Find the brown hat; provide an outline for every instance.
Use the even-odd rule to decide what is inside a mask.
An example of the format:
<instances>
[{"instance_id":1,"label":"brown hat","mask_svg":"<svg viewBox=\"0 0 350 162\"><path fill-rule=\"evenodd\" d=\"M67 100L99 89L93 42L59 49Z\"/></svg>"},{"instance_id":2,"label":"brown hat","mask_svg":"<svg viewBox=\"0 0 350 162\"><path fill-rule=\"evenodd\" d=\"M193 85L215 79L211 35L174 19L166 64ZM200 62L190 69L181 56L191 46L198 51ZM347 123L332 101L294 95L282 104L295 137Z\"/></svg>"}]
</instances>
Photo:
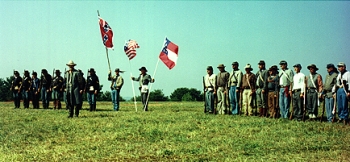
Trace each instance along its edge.
<instances>
[{"instance_id":1,"label":"brown hat","mask_svg":"<svg viewBox=\"0 0 350 162\"><path fill-rule=\"evenodd\" d=\"M311 64L307 66L308 67L306 68L310 70L310 68L314 68L316 72L318 70L319 70L316 66L315 64Z\"/></svg>"},{"instance_id":2,"label":"brown hat","mask_svg":"<svg viewBox=\"0 0 350 162\"><path fill-rule=\"evenodd\" d=\"M275 70L275 71L279 70L277 67L277 65L274 65L270 67L269 70L270 71Z\"/></svg>"},{"instance_id":3,"label":"brown hat","mask_svg":"<svg viewBox=\"0 0 350 162\"><path fill-rule=\"evenodd\" d=\"M224 64L219 64L217 68L225 68Z\"/></svg>"}]
</instances>

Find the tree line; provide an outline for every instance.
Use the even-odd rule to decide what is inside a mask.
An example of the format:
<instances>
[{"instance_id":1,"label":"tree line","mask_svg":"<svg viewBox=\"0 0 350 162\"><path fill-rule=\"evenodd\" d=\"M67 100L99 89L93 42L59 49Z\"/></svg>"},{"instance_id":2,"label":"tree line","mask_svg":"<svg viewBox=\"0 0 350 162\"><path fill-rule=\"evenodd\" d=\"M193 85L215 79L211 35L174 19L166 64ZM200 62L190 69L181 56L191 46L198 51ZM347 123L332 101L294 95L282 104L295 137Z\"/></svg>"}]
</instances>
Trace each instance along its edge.
<instances>
[{"instance_id":1,"label":"tree line","mask_svg":"<svg viewBox=\"0 0 350 162\"><path fill-rule=\"evenodd\" d=\"M160 89L156 89L150 92L150 95L149 100L152 101L204 101L203 96L203 92L194 88L190 88L182 87L183 88L178 88L173 91L170 96L165 96L162 90ZM12 84L13 76L12 76L4 79L5 78L0 78L0 101L8 101L13 100L12 91L10 91L10 88ZM104 92L100 92L100 93L97 97L96 101L111 101L111 93L110 91L106 91ZM141 96L136 96L136 101L141 101ZM83 100L85 101L87 100L86 95L85 93L83 96ZM127 101L121 95L120 101ZM128 101L133 101L134 99L132 98ZM103 85L99 86L102 90Z\"/></svg>"}]
</instances>

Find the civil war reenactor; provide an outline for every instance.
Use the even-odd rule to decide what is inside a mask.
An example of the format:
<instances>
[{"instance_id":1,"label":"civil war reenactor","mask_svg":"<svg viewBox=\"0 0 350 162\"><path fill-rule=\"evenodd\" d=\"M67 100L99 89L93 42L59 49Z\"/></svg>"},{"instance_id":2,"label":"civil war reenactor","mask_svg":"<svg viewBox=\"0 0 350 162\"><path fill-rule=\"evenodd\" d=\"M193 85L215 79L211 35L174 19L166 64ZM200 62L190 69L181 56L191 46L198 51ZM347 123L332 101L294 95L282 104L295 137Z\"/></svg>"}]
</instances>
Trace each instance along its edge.
<instances>
[{"instance_id":1,"label":"civil war reenactor","mask_svg":"<svg viewBox=\"0 0 350 162\"><path fill-rule=\"evenodd\" d=\"M327 66L326 66L328 74L326 76L325 83L324 81L322 95L324 99L324 102L327 115L327 120L328 122L332 122L334 118L335 114L335 102L336 88L338 72L337 68L335 68L334 64L327 64Z\"/></svg>"},{"instance_id":2,"label":"civil war reenactor","mask_svg":"<svg viewBox=\"0 0 350 162\"><path fill-rule=\"evenodd\" d=\"M44 110L45 108L46 110L49 106L49 103L51 95L51 86L52 78L51 76L46 69L42 69L41 74L41 81L40 88L39 88L41 92L41 97Z\"/></svg>"},{"instance_id":3,"label":"civil war reenactor","mask_svg":"<svg viewBox=\"0 0 350 162\"><path fill-rule=\"evenodd\" d=\"M205 75L204 80L205 90L204 88L205 94L205 112L213 113L215 114L214 106L214 102L217 88L216 80L216 76L217 75L213 74L213 70L212 66L208 66L206 70L207 70L207 75Z\"/></svg>"},{"instance_id":4,"label":"civil war reenactor","mask_svg":"<svg viewBox=\"0 0 350 162\"><path fill-rule=\"evenodd\" d=\"M241 70L239 70L239 63L235 61L235 62L232 63L232 72L230 72L229 81L228 85L230 89L229 92L229 96L230 100L229 100L231 107L232 115L238 115L240 111L239 101L241 100L240 92L240 88L242 83L242 78L243 74Z\"/></svg>"},{"instance_id":5,"label":"civil war reenactor","mask_svg":"<svg viewBox=\"0 0 350 162\"><path fill-rule=\"evenodd\" d=\"M259 61L258 66L259 69L257 73L256 74L256 96L257 108L259 108L259 116L261 117L265 117L267 112L267 105L266 107L267 101L267 82L268 72L265 67L265 62L262 60Z\"/></svg>"},{"instance_id":6,"label":"civil war reenactor","mask_svg":"<svg viewBox=\"0 0 350 162\"><path fill-rule=\"evenodd\" d=\"M246 73L244 75L242 79L242 90L243 88L242 96L243 98L242 111L245 115L252 116L254 115L253 109L254 105L254 97L256 89L256 80L255 75L250 71L254 70L252 69L250 64L245 65L245 69Z\"/></svg>"},{"instance_id":7,"label":"civil war reenactor","mask_svg":"<svg viewBox=\"0 0 350 162\"><path fill-rule=\"evenodd\" d=\"M89 108L90 111L96 111L96 99L100 89L99 80L98 76L97 76L95 71L94 68L90 68L88 72L89 72L89 77L88 75L86 83L87 82L85 90L86 94L87 92L87 96L88 102L90 107Z\"/></svg>"},{"instance_id":8,"label":"civil war reenactor","mask_svg":"<svg viewBox=\"0 0 350 162\"><path fill-rule=\"evenodd\" d=\"M31 79L30 74L28 70L25 70L24 73L22 84L20 87L20 91L22 92L22 96L24 108L29 108L30 92L31 83Z\"/></svg>"},{"instance_id":9,"label":"civil war reenactor","mask_svg":"<svg viewBox=\"0 0 350 162\"><path fill-rule=\"evenodd\" d=\"M78 73L80 77L79 76L79 81L80 85L79 85L80 87L78 88L83 90L82 93L78 93L80 94L81 101L80 104L77 105L77 106L79 109L80 110L82 109L83 101L83 96L85 92L86 85L86 81L84 77L84 74L81 69L78 69L78 72L80 73Z\"/></svg>"},{"instance_id":10,"label":"civil war reenactor","mask_svg":"<svg viewBox=\"0 0 350 162\"><path fill-rule=\"evenodd\" d=\"M295 118L299 121L301 121L303 118L304 107L305 101L305 76L304 74L300 72L301 68L302 68L300 64L296 64L292 67L294 67L294 71L297 73L293 76L292 90L293 106L293 110L292 112Z\"/></svg>"},{"instance_id":11,"label":"civil war reenactor","mask_svg":"<svg viewBox=\"0 0 350 162\"><path fill-rule=\"evenodd\" d=\"M66 64L69 68L69 69L65 75L64 80L65 78L66 87L66 91L67 99L69 106L69 114L68 118L72 118L74 114L74 108L75 110L75 116L78 117L79 115L80 105L82 102L82 94L84 90L83 83L84 78L82 78L83 75L77 70L73 67L77 65L71 60Z\"/></svg>"},{"instance_id":12,"label":"civil war reenactor","mask_svg":"<svg viewBox=\"0 0 350 162\"><path fill-rule=\"evenodd\" d=\"M144 67L142 67L139 69L141 74L140 74L138 78L131 77L132 80L134 81L138 81L140 86L139 89L140 89L142 104L143 102L144 111L148 111L148 98L149 90L148 85L149 83L153 83L154 81L148 73L147 75L147 69Z\"/></svg>"},{"instance_id":13,"label":"civil war reenactor","mask_svg":"<svg viewBox=\"0 0 350 162\"><path fill-rule=\"evenodd\" d=\"M20 108L20 99L21 95L20 97L21 92L20 91L20 87L22 84L22 78L19 73L18 71L14 71L14 77L12 81L12 84L10 90L11 90L13 95L15 108Z\"/></svg>"},{"instance_id":14,"label":"civil war reenactor","mask_svg":"<svg viewBox=\"0 0 350 162\"><path fill-rule=\"evenodd\" d=\"M33 107L34 109L39 108L39 103L40 93L39 88L40 84L40 80L37 76L37 72L32 71L34 72L32 72L32 76L31 93Z\"/></svg>"},{"instance_id":15,"label":"civil war reenactor","mask_svg":"<svg viewBox=\"0 0 350 162\"><path fill-rule=\"evenodd\" d=\"M108 80L111 81L111 86L110 84L111 92L111 97L113 106L113 110L115 111L119 111L120 105L119 106L120 96L120 92L122 87L124 83L124 81L120 73L122 73L125 71L122 71L118 68L116 68L115 71L115 75L112 76L111 71L109 71L108 76Z\"/></svg>"},{"instance_id":16,"label":"civil war reenactor","mask_svg":"<svg viewBox=\"0 0 350 162\"><path fill-rule=\"evenodd\" d=\"M276 65L274 65L269 68L269 75L267 79L267 88L268 96L267 103L269 111L269 118L276 118L277 116L278 95L279 87L279 76L276 74L278 73L277 70L279 70Z\"/></svg>"},{"instance_id":17,"label":"civil war reenactor","mask_svg":"<svg viewBox=\"0 0 350 162\"><path fill-rule=\"evenodd\" d=\"M288 65L286 61L283 60L279 62L281 69L278 75L280 80L279 81L279 88L280 86L279 93L279 103L281 118L288 119L288 115L290 107L290 103L292 92L291 85L293 81L294 74L293 71L287 68Z\"/></svg>"},{"instance_id":18,"label":"civil war reenactor","mask_svg":"<svg viewBox=\"0 0 350 162\"><path fill-rule=\"evenodd\" d=\"M338 121L339 123L344 122L345 125L347 122L349 113L348 112L348 103L350 95L350 85L349 87L350 79L350 72L346 70L346 66L344 62L340 62L337 66L338 66L339 73L337 77L337 86L338 88L336 97L338 110L338 115L339 119Z\"/></svg>"},{"instance_id":19,"label":"civil war reenactor","mask_svg":"<svg viewBox=\"0 0 350 162\"><path fill-rule=\"evenodd\" d=\"M306 97L307 109L308 115L310 119L314 119L317 117L318 111L318 102L321 97L321 94L323 90L323 87L322 76L316 72L318 69L315 64L312 64L308 66L307 67L310 72L311 73L307 76L306 77L307 81L306 82Z\"/></svg>"},{"instance_id":20,"label":"civil war reenactor","mask_svg":"<svg viewBox=\"0 0 350 162\"><path fill-rule=\"evenodd\" d=\"M55 70L55 77L53 78L51 87L53 94L54 110L57 108L57 109L61 109L61 100L63 96L63 88L64 80L61 74L60 70Z\"/></svg>"},{"instance_id":21,"label":"civil war reenactor","mask_svg":"<svg viewBox=\"0 0 350 162\"><path fill-rule=\"evenodd\" d=\"M229 75L230 75L226 70L225 72L225 67L223 64L219 64L217 68L219 69L219 73L217 75L217 90L216 92L218 101L217 106L217 110L218 114L228 114L227 102L226 98L228 94L228 85Z\"/></svg>"}]
</instances>

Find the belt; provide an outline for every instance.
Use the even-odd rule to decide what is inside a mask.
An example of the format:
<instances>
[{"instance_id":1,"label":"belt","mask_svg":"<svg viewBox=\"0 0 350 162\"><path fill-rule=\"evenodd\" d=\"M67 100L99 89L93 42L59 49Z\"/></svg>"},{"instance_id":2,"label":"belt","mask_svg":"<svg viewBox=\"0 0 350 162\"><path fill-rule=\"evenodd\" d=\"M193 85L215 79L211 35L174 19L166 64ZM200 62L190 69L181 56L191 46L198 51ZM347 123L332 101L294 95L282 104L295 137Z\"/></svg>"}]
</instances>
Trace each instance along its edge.
<instances>
[{"instance_id":1,"label":"belt","mask_svg":"<svg viewBox=\"0 0 350 162\"><path fill-rule=\"evenodd\" d=\"M242 88L246 89L250 89L250 87L248 86Z\"/></svg>"},{"instance_id":2,"label":"belt","mask_svg":"<svg viewBox=\"0 0 350 162\"><path fill-rule=\"evenodd\" d=\"M300 89L297 89L293 90L293 92L300 92L302 90Z\"/></svg>"},{"instance_id":3,"label":"belt","mask_svg":"<svg viewBox=\"0 0 350 162\"><path fill-rule=\"evenodd\" d=\"M284 85L280 85L280 88L284 88L289 87L289 85L283 86Z\"/></svg>"},{"instance_id":4,"label":"belt","mask_svg":"<svg viewBox=\"0 0 350 162\"><path fill-rule=\"evenodd\" d=\"M313 87L309 87L307 88L308 90L313 89L317 89Z\"/></svg>"},{"instance_id":5,"label":"belt","mask_svg":"<svg viewBox=\"0 0 350 162\"><path fill-rule=\"evenodd\" d=\"M213 88L213 86L206 86L206 88Z\"/></svg>"}]
</instances>

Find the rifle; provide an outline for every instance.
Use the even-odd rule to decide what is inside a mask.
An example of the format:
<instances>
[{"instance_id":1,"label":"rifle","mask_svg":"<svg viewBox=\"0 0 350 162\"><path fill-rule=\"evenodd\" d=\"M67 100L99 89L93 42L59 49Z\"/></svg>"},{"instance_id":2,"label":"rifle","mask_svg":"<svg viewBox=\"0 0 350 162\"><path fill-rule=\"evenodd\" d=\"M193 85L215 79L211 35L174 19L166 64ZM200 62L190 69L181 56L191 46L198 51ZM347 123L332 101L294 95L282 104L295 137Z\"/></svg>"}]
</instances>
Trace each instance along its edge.
<instances>
[{"instance_id":1,"label":"rifle","mask_svg":"<svg viewBox=\"0 0 350 162\"><path fill-rule=\"evenodd\" d=\"M214 91L213 93L215 92L214 96L213 94L214 97L214 109L213 114L216 114L217 105L218 101L216 91L217 93L217 88L216 90L217 87L216 82L215 82L215 86L213 87ZM217 80L217 77L215 77L215 81Z\"/></svg>"},{"instance_id":2,"label":"rifle","mask_svg":"<svg viewBox=\"0 0 350 162\"><path fill-rule=\"evenodd\" d=\"M291 101L290 106L291 104L292 109L289 119L292 120L294 111L293 102L293 92L291 95ZM291 92L292 92L292 91L291 90Z\"/></svg>"},{"instance_id":3,"label":"rifle","mask_svg":"<svg viewBox=\"0 0 350 162\"><path fill-rule=\"evenodd\" d=\"M239 99L238 103L239 101L239 106L238 110L237 110L239 115L243 114L242 113L241 111L242 107L242 94L241 90L238 90L239 96L240 96Z\"/></svg>"},{"instance_id":4,"label":"rifle","mask_svg":"<svg viewBox=\"0 0 350 162\"><path fill-rule=\"evenodd\" d=\"M337 98L335 94L334 100L332 114L333 114L332 123L335 121L336 113L336 98Z\"/></svg>"},{"instance_id":5,"label":"rifle","mask_svg":"<svg viewBox=\"0 0 350 162\"><path fill-rule=\"evenodd\" d=\"M320 118L320 122L322 122L324 113L325 111L325 98L323 101L322 113Z\"/></svg>"},{"instance_id":6,"label":"rifle","mask_svg":"<svg viewBox=\"0 0 350 162\"><path fill-rule=\"evenodd\" d=\"M205 76L203 76L203 94L204 108L204 113L206 113L207 112L206 107L206 93L205 80Z\"/></svg>"},{"instance_id":7,"label":"rifle","mask_svg":"<svg viewBox=\"0 0 350 162\"><path fill-rule=\"evenodd\" d=\"M307 82L305 81L307 81L305 77L304 82L304 90L303 101L304 99L303 104L303 115L302 119L305 123L306 108L306 88Z\"/></svg>"},{"instance_id":8,"label":"rifle","mask_svg":"<svg viewBox=\"0 0 350 162\"><path fill-rule=\"evenodd\" d=\"M226 100L224 104L225 104L226 110L226 114L230 115L230 102L229 93L229 89L227 89L226 92L225 96Z\"/></svg>"}]
</instances>

